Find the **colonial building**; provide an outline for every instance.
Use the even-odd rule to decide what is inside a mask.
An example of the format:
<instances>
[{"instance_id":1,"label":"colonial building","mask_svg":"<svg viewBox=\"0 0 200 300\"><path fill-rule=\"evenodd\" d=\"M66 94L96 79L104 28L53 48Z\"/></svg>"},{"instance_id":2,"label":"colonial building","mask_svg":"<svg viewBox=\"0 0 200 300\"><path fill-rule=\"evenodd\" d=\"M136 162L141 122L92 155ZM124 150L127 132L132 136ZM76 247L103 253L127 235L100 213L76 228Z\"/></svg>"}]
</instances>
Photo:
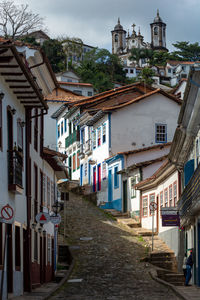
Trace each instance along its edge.
<instances>
[{"instance_id":1,"label":"colonial building","mask_svg":"<svg viewBox=\"0 0 200 300\"><path fill-rule=\"evenodd\" d=\"M166 24L162 20L159 14L159 11L157 11L157 15L154 19L153 23L150 24L151 28L151 43L145 42L143 36L141 36L140 27L137 34L135 28L135 24L132 25L132 33L130 34L126 32L123 27L120 23L120 19L118 19L118 22L114 28L111 32L112 36L112 53L118 55L122 60L125 66L131 66L132 63L129 59L131 49L137 48L142 49L151 49L161 51L168 51L166 47ZM145 60L141 61L141 65L145 65Z\"/></svg>"}]
</instances>

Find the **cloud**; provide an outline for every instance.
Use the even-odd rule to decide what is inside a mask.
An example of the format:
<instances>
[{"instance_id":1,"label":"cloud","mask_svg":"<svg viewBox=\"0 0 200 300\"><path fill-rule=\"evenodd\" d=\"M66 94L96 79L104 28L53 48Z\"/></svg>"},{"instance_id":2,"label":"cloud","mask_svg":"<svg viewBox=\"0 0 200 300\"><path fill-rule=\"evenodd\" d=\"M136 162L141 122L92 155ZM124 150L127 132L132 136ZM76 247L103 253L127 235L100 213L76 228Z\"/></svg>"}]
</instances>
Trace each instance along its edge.
<instances>
[{"instance_id":1,"label":"cloud","mask_svg":"<svg viewBox=\"0 0 200 300\"><path fill-rule=\"evenodd\" d=\"M45 0L16 0L15 3L27 3L33 12L38 13L46 18L45 21L48 28L50 36L55 37L62 34L63 35L80 37L86 44L90 44L94 46L105 47L111 50L111 31L117 23L118 16L125 30L131 30L131 24L134 23L138 26L140 26L141 32L144 36L144 40L150 42L150 24L156 15L157 8L163 20L167 25L167 48L172 49L172 43L179 41L188 41L192 42L199 41L199 35L198 30L199 22L200 0L170 0L166 1L156 0L103 0L99 1L95 0Z\"/></svg>"}]
</instances>

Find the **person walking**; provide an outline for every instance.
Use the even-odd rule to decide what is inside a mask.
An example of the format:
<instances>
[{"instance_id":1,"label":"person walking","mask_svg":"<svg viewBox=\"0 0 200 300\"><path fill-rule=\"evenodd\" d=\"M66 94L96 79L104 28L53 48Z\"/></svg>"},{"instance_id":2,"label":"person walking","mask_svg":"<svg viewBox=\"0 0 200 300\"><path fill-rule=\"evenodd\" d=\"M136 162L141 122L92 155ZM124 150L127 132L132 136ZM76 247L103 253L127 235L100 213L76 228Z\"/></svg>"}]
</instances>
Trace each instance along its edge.
<instances>
[{"instance_id":1,"label":"person walking","mask_svg":"<svg viewBox=\"0 0 200 300\"><path fill-rule=\"evenodd\" d=\"M183 261L183 263L182 267L185 280L186 280L187 269L186 266L187 258L187 254L185 253Z\"/></svg>"},{"instance_id":2,"label":"person walking","mask_svg":"<svg viewBox=\"0 0 200 300\"><path fill-rule=\"evenodd\" d=\"M191 274L193 263L192 251L191 249L190 254L187 260L186 264L186 268L187 272L186 275L185 286L189 286L189 282L191 278Z\"/></svg>"}]
</instances>

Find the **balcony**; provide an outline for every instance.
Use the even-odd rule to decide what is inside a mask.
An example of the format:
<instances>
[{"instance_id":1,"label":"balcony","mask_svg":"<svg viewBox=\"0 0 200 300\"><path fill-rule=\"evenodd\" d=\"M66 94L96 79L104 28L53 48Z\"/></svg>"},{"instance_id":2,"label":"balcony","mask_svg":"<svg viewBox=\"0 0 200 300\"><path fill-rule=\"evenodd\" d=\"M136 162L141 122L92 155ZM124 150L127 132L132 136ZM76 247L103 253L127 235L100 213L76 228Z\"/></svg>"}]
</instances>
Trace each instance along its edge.
<instances>
[{"instance_id":1,"label":"balcony","mask_svg":"<svg viewBox=\"0 0 200 300\"><path fill-rule=\"evenodd\" d=\"M75 142L79 142L80 140L80 132L76 130L77 131L75 131L71 134L65 139L65 147L67 148Z\"/></svg>"},{"instance_id":2,"label":"balcony","mask_svg":"<svg viewBox=\"0 0 200 300\"><path fill-rule=\"evenodd\" d=\"M85 154L90 155L92 152L92 143L91 139L90 139L86 141L85 150Z\"/></svg>"},{"instance_id":3,"label":"balcony","mask_svg":"<svg viewBox=\"0 0 200 300\"><path fill-rule=\"evenodd\" d=\"M200 187L199 183L200 179L200 164L197 169L195 171L193 175L190 179L183 192L179 201L178 202L178 208L180 216L182 220L182 224L193 218L196 213L200 210Z\"/></svg>"},{"instance_id":4,"label":"balcony","mask_svg":"<svg viewBox=\"0 0 200 300\"><path fill-rule=\"evenodd\" d=\"M85 157L85 144L80 144L80 148L79 157L81 159Z\"/></svg>"},{"instance_id":5,"label":"balcony","mask_svg":"<svg viewBox=\"0 0 200 300\"><path fill-rule=\"evenodd\" d=\"M23 168L23 157L21 153L19 151L15 150L9 150L8 153L8 190L14 193L18 194L22 194L23 192L23 182L22 178Z\"/></svg>"}]
</instances>

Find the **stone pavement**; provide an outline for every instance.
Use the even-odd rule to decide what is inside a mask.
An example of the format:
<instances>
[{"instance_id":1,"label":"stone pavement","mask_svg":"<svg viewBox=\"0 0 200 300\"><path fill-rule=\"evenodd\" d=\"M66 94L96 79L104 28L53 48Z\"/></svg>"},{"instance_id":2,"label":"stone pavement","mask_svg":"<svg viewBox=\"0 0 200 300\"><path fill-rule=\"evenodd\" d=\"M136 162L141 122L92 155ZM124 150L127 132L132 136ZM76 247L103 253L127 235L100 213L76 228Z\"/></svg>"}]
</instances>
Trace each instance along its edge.
<instances>
[{"instance_id":1,"label":"stone pavement","mask_svg":"<svg viewBox=\"0 0 200 300\"><path fill-rule=\"evenodd\" d=\"M145 247L145 243L139 236L135 236L130 229L114 220L92 204L84 200L78 196L72 196L67 204L67 210L66 223L68 235L67 240L75 260L75 267L67 283L62 286L50 299L53 300L63 299L74 300L145 300L149 299L160 300L173 300L180 299L168 286L164 286L152 279L149 273L155 267L148 263L140 262L140 259L146 255L147 248Z\"/></svg>"}]
</instances>

